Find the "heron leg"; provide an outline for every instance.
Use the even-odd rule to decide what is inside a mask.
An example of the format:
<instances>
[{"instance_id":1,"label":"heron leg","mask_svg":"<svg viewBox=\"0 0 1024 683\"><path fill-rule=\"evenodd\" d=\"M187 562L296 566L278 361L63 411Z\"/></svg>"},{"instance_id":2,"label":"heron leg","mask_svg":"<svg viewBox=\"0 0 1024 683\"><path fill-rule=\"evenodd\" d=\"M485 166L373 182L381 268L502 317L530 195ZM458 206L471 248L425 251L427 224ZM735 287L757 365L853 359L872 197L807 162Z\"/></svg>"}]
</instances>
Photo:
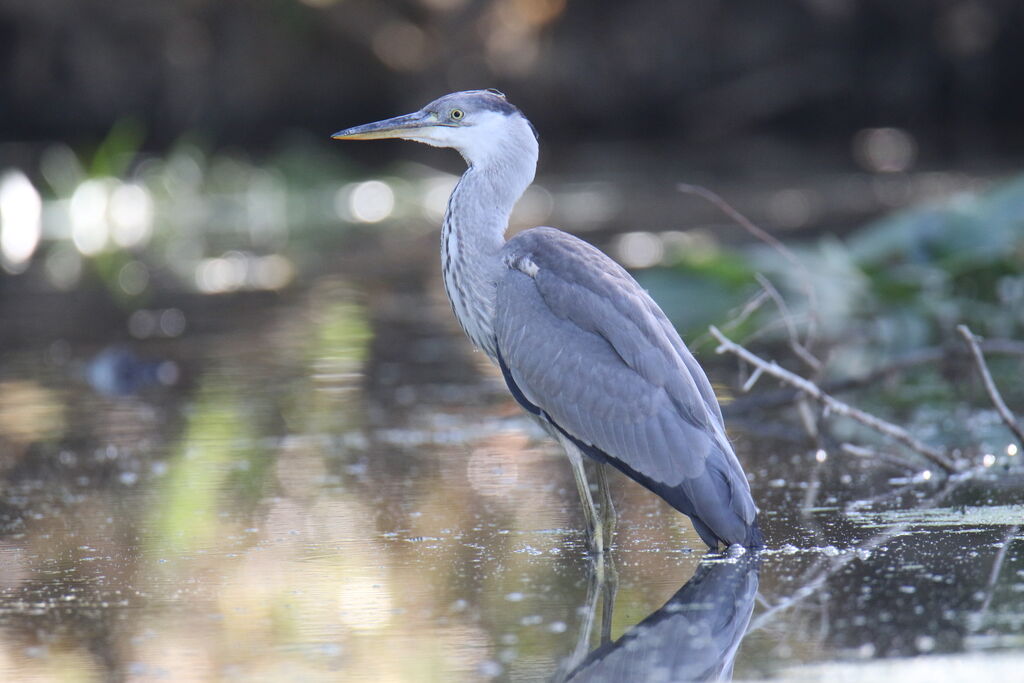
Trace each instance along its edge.
<instances>
[{"instance_id":1,"label":"heron leg","mask_svg":"<svg viewBox=\"0 0 1024 683\"><path fill-rule=\"evenodd\" d=\"M571 464L582 505L587 529L588 544L592 552L598 555L603 554L605 545L603 522L596 510L590 490L584 467L583 456L579 449L571 442L563 438L559 438L567 454Z\"/></svg>"},{"instance_id":2,"label":"heron leg","mask_svg":"<svg viewBox=\"0 0 1024 683\"><path fill-rule=\"evenodd\" d=\"M597 479L598 487L601 498L601 511L606 543L610 549L613 538L617 522L617 515L612 498L608 475L608 466L602 462L597 465Z\"/></svg>"}]
</instances>

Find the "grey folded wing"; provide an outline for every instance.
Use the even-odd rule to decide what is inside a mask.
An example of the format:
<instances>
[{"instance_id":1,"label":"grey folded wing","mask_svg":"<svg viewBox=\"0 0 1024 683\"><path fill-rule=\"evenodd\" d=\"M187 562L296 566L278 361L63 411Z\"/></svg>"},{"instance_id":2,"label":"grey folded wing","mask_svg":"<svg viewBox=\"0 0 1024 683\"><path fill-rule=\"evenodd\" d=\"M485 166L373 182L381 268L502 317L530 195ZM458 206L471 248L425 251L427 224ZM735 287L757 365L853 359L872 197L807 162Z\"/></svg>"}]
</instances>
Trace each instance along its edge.
<instances>
[{"instance_id":1,"label":"grey folded wing","mask_svg":"<svg viewBox=\"0 0 1024 683\"><path fill-rule=\"evenodd\" d=\"M571 437L602 452L623 471L631 470L649 480L663 497L683 512L696 516L726 542L739 542L757 515L745 475L725 436L718 404L708 380L661 309L624 269L591 245L553 228L537 228L519 234L504 246L503 259L507 268L497 287L495 338L508 377L522 396Z\"/></svg>"}]
</instances>

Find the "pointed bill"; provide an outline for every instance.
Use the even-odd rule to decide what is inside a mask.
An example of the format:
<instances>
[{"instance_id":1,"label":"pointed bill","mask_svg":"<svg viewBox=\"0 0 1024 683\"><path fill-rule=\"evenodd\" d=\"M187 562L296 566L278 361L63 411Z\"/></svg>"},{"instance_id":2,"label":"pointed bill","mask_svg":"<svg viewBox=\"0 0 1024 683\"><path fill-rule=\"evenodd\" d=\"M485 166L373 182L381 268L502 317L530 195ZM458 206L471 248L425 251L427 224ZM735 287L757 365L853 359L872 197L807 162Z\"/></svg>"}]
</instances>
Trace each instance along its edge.
<instances>
[{"instance_id":1,"label":"pointed bill","mask_svg":"<svg viewBox=\"0 0 1024 683\"><path fill-rule=\"evenodd\" d=\"M421 112L416 112L393 118L353 127L336 132L330 137L334 139L349 140L364 140L406 137L410 131L438 125L437 121L435 116Z\"/></svg>"}]
</instances>

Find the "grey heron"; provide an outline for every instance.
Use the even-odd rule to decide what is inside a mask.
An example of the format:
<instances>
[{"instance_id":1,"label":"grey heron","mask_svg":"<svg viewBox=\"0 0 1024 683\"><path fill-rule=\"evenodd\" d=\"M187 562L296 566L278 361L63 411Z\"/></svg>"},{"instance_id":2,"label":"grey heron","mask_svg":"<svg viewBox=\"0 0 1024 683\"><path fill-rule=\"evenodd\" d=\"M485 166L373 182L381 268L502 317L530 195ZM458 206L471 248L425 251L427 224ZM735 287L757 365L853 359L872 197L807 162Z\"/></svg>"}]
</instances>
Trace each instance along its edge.
<instances>
[{"instance_id":1,"label":"grey heron","mask_svg":"<svg viewBox=\"0 0 1024 683\"><path fill-rule=\"evenodd\" d=\"M497 90L475 90L448 94L409 114L342 130L331 137L342 140L399 138L458 150L468 166L449 198L442 228L441 253L444 285L455 315L468 336L500 369L513 397L566 450L582 502L591 549L600 554L608 541L615 518L602 465L609 464L658 495L689 518L701 538L713 551L721 544L760 547L763 542L747 478L726 436L721 410L709 380L659 306L625 269L589 243L549 226L525 230L506 241L504 236L513 207L535 177L539 142L531 122ZM584 458L596 460L605 520L598 516L584 470Z\"/></svg>"}]
</instances>

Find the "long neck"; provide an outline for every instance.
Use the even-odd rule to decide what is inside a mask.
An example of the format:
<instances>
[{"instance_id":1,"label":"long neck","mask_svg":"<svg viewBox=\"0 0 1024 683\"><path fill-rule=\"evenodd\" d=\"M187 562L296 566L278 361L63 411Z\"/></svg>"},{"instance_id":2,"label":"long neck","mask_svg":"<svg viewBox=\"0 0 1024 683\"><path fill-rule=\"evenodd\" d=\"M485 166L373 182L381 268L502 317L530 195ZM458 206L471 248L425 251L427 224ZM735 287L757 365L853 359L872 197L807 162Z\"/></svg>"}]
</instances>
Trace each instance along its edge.
<instances>
[{"instance_id":1,"label":"long neck","mask_svg":"<svg viewBox=\"0 0 1024 683\"><path fill-rule=\"evenodd\" d=\"M512 208L532 177L532 168L526 182L508 182L508 167L487 164L471 165L462 177L449 199L442 230L441 250L444 284L455 315L471 340L492 359L496 360L493 324L497 283L502 274L501 249L505 242L504 235Z\"/></svg>"}]
</instances>

